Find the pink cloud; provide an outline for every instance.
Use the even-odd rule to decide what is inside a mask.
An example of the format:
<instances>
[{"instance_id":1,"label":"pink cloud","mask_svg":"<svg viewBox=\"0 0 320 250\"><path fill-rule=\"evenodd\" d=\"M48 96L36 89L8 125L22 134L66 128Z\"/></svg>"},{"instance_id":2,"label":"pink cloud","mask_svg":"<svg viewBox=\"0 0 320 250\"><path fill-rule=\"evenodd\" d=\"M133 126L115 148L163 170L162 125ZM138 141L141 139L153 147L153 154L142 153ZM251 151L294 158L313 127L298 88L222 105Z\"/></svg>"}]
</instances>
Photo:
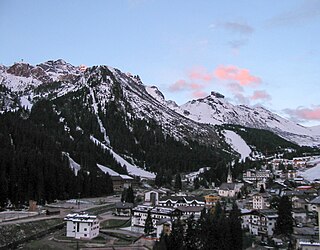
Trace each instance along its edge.
<instances>
[{"instance_id":1,"label":"pink cloud","mask_svg":"<svg viewBox=\"0 0 320 250\"><path fill-rule=\"evenodd\" d=\"M209 73L204 67L196 67L192 69L191 69L188 76L192 80L200 80L206 82L210 82L213 78L214 77L213 73Z\"/></svg>"},{"instance_id":2,"label":"pink cloud","mask_svg":"<svg viewBox=\"0 0 320 250\"><path fill-rule=\"evenodd\" d=\"M298 122L304 122L313 120L316 121L320 121L320 105L309 108L299 107L295 109L286 109L283 111L290 115L290 118L295 121Z\"/></svg>"},{"instance_id":3,"label":"pink cloud","mask_svg":"<svg viewBox=\"0 0 320 250\"><path fill-rule=\"evenodd\" d=\"M196 90L200 89L204 87L204 85L196 83L190 83L189 86L191 89Z\"/></svg>"},{"instance_id":4,"label":"pink cloud","mask_svg":"<svg viewBox=\"0 0 320 250\"><path fill-rule=\"evenodd\" d=\"M192 93L192 97L197 98L202 98L209 95L207 94L209 93L203 92L205 91L197 90L199 91L195 91Z\"/></svg>"},{"instance_id":5,"label":"pink cloud","mask_svg":"<svg viewBox=\"0 0 320 250\"><path fill-rule=\"evenodd\" d=\"M201 66L195 67L188 71L187 74L186 79L180 79L174 83L169 87L169 90L175 92L189 92L192 97L197 98L201 98L207 96L206 90L211 84L218 85L222 85L222 87L227 89L234 95L234 99L241 103L248 104L252 100L256 100L263 99L267 100L271 98L265 91L255 91L252 97L244 96L244 87L254 87L258 85L262 82L260 78L256 76L252 75L248 69L243 69L233 65L227 66L222 65L211 71Z\"/></svg>"},{"instance_id":6,"label":"pink cloud","mask_svg":"<svg viewBox=\"0 0 320 250\"><path fill-rule=\"evenodd\" d=\"M320 120L320 107L316 107L312 109L308 108L302 108L295 110L295 115L299 118L301 118L307 120Z\"/></svg>"},{"instance_id":7,"label":"pink cloud","mask_svg":"<svg viewBox=\"0 0 320 250\"><path fill-rule=\"evenodd\" d=\"M258 91L254 91L253 95L251 97L252 100L270 100L271 98L271 97L266 91L262 90L256 90Z\"/></svg>"},{"instance_id":8,"label":"pink cloud","mask_svg":"<svg viewBox=\"0 0 320 250\"><path fill-rule=\"evenodd\" d=\"M201 91L206 85L207 84L203 84L192 82L186 81L181 79L177 81L169 87L169 91L170 90L174 92L183 91L191 91L195 92L199 94L200 92L205 93Z\"/></svg>"},{"instance_id":9,"label":"pink cloud","mask_svg":"<svg viewBox=\"0 0 320 250\"><path fill-rule=\"evenodd\" d=\"M224 66L222 65L218 67L217 67L214 72L215 77L221 80L235 81L242 86L247 86L260 84L262 80L258 77L251 75L248 69L242 69L232 65L228 66Z\"/></svg>"},{"instance_id":10,"label":"pink cloud","mask_svg":"<svg viewBox=\"0 0 320 250\"><path fill-rule=\"evenodd\" d=\"M177 81L168 88L172 91L179 91L183 90L188 87L188 83L184 80L179 80Z\"/></svg>"},{"instance_id":11,"label":"pink cloud","mask_svg":"<svg viewBox=\"0 0 320 250\"><path fill-rule=\"evenodd\" d=\"M214 78L213 73L208 73L206 69L203 67L195 67L189 71L187 76L187 80L181 79L177 81L169 87L169 90L176 92L179 91L192 91L196 94L191 94L194 96L202 96L204 92L202 91L210 82L210 81Z\"/></svg>"}]
</instances>

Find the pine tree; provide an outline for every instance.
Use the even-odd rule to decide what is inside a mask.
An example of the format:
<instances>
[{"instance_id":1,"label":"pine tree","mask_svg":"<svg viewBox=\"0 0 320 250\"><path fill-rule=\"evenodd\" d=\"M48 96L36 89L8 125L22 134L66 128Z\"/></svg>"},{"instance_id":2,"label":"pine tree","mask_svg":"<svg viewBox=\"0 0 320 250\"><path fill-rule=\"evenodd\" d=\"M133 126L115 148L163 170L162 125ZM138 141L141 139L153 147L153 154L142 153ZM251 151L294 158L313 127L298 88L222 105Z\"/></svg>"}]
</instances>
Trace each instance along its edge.
<instances>
[{"instance_id":1,"label":"pine tree","mask_svg":"<svg viewBox=\"0 0 320 250\"><path fill-rule=\"evenodd\" d=\"M232 209L230 212L229 220L230 224L231 236L231 249L234 250L242 249L242 235L241 218L241 214L236 203L234 201L232 208Z\"/></svg>"},{"instance_id":2,"label":"pine tree","mask_svg":"<svg viewBox=\"0 0 320 250\"><path fill-rule=\"evenodd\" d=\"M182 189L182 185L181 178L180 174L176 174L175 183L174 187L175 187L176 190L181 190Z\"/></svg>"},{"instance_id":3,"label":"pine tree","mask_svg":"<svg viewBox=\"0 0 320 250\"><path fill-rule=\"evenodd\" d=\"M194 189L199 189L200 186L199 179L197 176L194 180Z\"/></svg>"},{"instance_id":4,"label":"pine tree","mask_svg":"<svg viewBox=\"0 0 320 250\"><path fill-rule=\"evenodd\" d=\"M125 188L124 188L121 194L121 202L125 202L126 200L127 193L127 189Z\"/></svg>"},{"instance_id":5,"label":"pine tree","mask_svg":"<svg viewBox=\"0 0 320 250\"><path fill-rule=\"evenodd\" d=\"M185 249L188 250L193 250L198 249L198 239L197 235L198 233L196 229L196 223L194 219L194 215L193 214L188 218L187 222L187 226L185 240Z\"/></svg>"},{"instance_id":6,"label":"pine tree","mask_svg":"<svg viewBox=\"0 0 320 250\"><path fill-rule=\"evenodd\" d=\"M126 202L133 203L134 203L134 199L135 199L133 190L131 186L129 186L128 190L127 188Z\"/></svg>"},{"instance_id":7,"label":"pine tree","mask_svg":"<svg viewBox=\"0 0 320 250\"><path fill-rule=\"evenodd\" d=\"M260 191L258 192L262 193L265 193L265 189L263 184L261 184L260 187Z\"/></svg>"},{"instance_id":8,"label":"pine tree","mask_svg":"<svg viewBox=\"0 0 320 250\"><path fill-rule=\"evenodd\" d=\"M121 202L125 202L134 203L134 199L135 199L133 190L131 186L128 187L130 188L125 188L122 192L121 198Z\"/></svg>"},{"instance_id":9,"label":"pine tree","mask_svg":"<svg viewBox=\"0 0 320 250\"><path fill-rule=\"evenodd\" d=\"M223 214L223 210L220 202L218 201L215 206L214 209L214 213L213 215L215 219L216 219L220 218Z\"/></svg>"},{"instance_id":10,"label":"pine tree","mask_svg":"<svg viewBox=\"0 0 320 250\"><path fill-rule=\"evenodd\" d=\"M278 218L277 218L275 230L276 234L282 234L288 236L293 233L293 227L292 208L292 204L288 196L282 196L280 199L278 210Z\"/></svg>"},{"instance_id":11,"label":"pine tree","mask_svg":"<svg viewBox=\"0 0 320 250\"><path fill-rule=\"evenodd\" d=\"M145 223L144 233L147 235L151 233L154 229L151 215L151 211L149 210L147 214L147 217Z\"/></svg>"},{"instance_id":12,"label":"pine tree","mask_svg":"<svg viewBox=\"0 0 320 250\"><path fill-rule=\"evenodd\" d=\"M184 245L184 231L183 226L180 219L178 218L177 220L173 222L172 226L172 230L171 233L168 238L167 249L170 250L178 250L183 249Z\"/></svg>"},{"instance_id":13,"label":"pine tree","mask_svg":"<svg viewBox=\"0 0 320 250\"><path fill-rule=\"evenodd\" d=\"M159 187L161 187L163 184L163 172L160 170L157 174L155 178L155 185Z\"/></svg>"}]
</instances>

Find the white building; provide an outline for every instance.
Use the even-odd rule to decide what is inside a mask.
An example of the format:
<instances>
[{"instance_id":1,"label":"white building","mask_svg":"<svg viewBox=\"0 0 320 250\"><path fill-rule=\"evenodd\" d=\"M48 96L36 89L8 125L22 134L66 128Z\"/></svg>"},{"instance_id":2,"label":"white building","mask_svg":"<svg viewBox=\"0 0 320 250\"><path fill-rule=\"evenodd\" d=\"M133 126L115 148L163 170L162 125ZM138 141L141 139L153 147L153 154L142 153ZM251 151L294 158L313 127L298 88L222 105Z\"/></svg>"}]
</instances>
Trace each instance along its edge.
<instances>
[{"instance_id":1,"label":"white building","mask_svg":"<svg viewBox=\"0 0 320 250\"><path fill-rule=\"evenodd\" d=\"M269 170L263 170L249 169L243 173L243 179L244 181L248 181L255 182L260 181L264 179L269 179L267 178L271 177L271 171Z\"/></svg>"},{"instance_id":2,"label":"white building","mask_svg":"<svg viewBox=\"0 0 320 250\"><path fill-rule=\"evenodd\" d=\"M259 210L261 209L265 209L269 208L269 203L270 195L266 193L257 193L252 196L252 208L255 209Z\"/></svg>"},{"instance_id":3,"label":"white building","mask_svg":"<svg viewBox=\"0 0 320 250\"><path fill-rule=\"evenodd\" d=\"M149 205L153 205L152 206L158 205L159 199L159 191L151 190L152 191L145 192L145 196L144 203Z\"/></svg>"},{"instance_id":4,"label":"white building","mask_svg":"<svg viewBox=\"0 0 320 250\"><path fill-rule=\"evenodd\" d=\"M242 214L242 226L243 228L247 228L252 235L258 235L271 236L273 235L276 222L276 220L278 216L277 212L274 210L269 209L267 210L252 210L254 211L248 213Z\"/></svg>"},{"instance_id":5,"label":"white building","mask_svg":"<svg viewBox=\"0 0 320 250\"><path fill-rule=\"evenodd\" d=\"M143 233L144 231L145 223L148 213L149 209L150 211L152 220L154 228L156 228L156 223L162 219L167 219L172 220L178 218L181 214L181 212L174 208L160 207L156 207L141 205L138 206L132 209L131 226L132 231Z\"/></svg>"},{"instance_id":6,"label":"white building","mask_svg":"<svg viewBox=\"0 0 320 250\"><path fill-rule=\"evenodd\" d=\"M170 207L174 207L174 208L182 206L199 206L203 207L205 205L205 201L204 197L186 196L165 196L161 198L160 197L159 203L158 201L159 206Z\"/></svg>"},{"instance_id":7,"label":"white building","mask_svg":"<svg viewBox=\"0 0 320 250\"><path fill-rule=\"evenodd\" d=\"M297 249L306 250L319 250L320 248L320 243L317 241L313 241L306 239L301 239L297 241Z\"/></svg>"},{"instance_id":8,"label":"white building","mask_svg":"<svg viewBox=\"0 0 320 250\"><path fill-rule=\"evenodd\" d=\"M69 214L63 219L67 222L66 235L68 237L73 237L77 239L91 239L97 237L99 234L99 230L100 226L99 221L96 216L92 215L84 214L73 213L75 214Z\"/></svg>"}]
</instances>

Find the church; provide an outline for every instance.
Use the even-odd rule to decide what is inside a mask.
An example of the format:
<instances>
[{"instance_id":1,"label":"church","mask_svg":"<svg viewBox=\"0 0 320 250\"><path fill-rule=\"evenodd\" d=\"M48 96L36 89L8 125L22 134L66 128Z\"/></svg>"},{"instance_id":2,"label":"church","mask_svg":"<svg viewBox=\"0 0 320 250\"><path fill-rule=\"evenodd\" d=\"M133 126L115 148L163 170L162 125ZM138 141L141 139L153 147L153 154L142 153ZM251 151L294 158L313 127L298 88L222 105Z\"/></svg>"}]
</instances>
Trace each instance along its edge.
<instances>
[{"instance_id":1,"label":"church","mask_svg":"<svg viewBox=\"0 0 320 250\"><path fill-rule=\"evenodd\" d=\"M219 196L224 197L235 197L240 191L240 189L243 184L241 183L234 183L233 180L231 171L230 167L229 167L227 179L227 182L225 182L220 185L218 193L219 193Z\"/></svg>"}]
</instances>

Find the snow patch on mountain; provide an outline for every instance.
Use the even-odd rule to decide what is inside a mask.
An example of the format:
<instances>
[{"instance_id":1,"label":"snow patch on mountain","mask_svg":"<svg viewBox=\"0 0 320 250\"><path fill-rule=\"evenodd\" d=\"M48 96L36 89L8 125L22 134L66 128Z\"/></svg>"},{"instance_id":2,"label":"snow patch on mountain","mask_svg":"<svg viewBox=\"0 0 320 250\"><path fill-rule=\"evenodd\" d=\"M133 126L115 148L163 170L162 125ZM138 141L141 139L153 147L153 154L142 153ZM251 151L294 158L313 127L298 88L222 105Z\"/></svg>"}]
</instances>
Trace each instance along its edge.
<instances>
[{"instance_id":1,"label":"snow patch on mountain","mask_svg":"<svg viewBox=\"0 0 320 250\"><path fill-rule=\"evenodd\" d=\"M250 157L251 149L242 138L242 137L233 131L229 130L224 130L223 132L225 136L226 141L231 147L232 148L241 155L241 159L239 159L244 161L247 157Z\"/></svg>"},{"instance_id":2,"label":"snow patch on mountain","mask_svg":"<svg viewBox=\"0 0 320 250\"><path fill-rule=\"evenodd\" d=\"M145 88L149 95L150 95L155 99L161 103L165 103L165 98L164 96L159 90L156 86L146 86Z\"/></svg>"},{"instance_id":3,"label":"snow patch on mountain","mask_svg":"<svg viewBox=\"0 0 320 250\"><path fill-rule=\"evenodd\" d=\"M215 125L226 124L235 124L254 128L271 130L273 132L286 139L294 142L300 145L313 146L320 146L320 130L318 127L312 128L308 128L285 119L277 115L262 107L250 107L243 105L234 105L230 103L219 93L212 92L208 97L190 101L176 109L174 109L182 115L200 123L207 123Z\"/></svg>"},{"instance_id":4,"label":"snow patch on mountain","mask_svg":"<svg viewBox=\"0 0 320 250\"><path fill-rule=\"evenodd\" d=\"M100 129L101 133L103 133L104 139L105 142L109 145L110 145L110 141L107 135L105 127L104 127L102 122L99 116L98 111L98 104L97 104L93 90L91 87L89 87L90 91L90 95L92 99L92 106L98 122Z\"/></svg>"},{"instance_id":5,"label":"snow patch on mountain","mask_svg":"<svg viewBox=\"0 0 320 250\"><path fill-rule=\"evenodd\" d=\"M309 181L312 181L316 179L320 179L320 163L317 164L317 165L311 168L306 170L307 171L299 171L298 174L299 175L303 177L305 179Z\"/></svg>"},{"instance_id":6,"label":"snow patch on mountain","mask_svg":"<svg viewBox=\"0 0 320 250\"><path fill-rule=\"evenodd\" d=\"M36 87L42 84L42 82L36 79L31 76L30 77L18 76L7 73L2 73L0 76L0 83L4 84L7 88L14 92L24 92L29 89Z\"/></svg>"},{"instance_id":7,"label":"snow patch on mountain","mask_svg":"<svg viewBox=\"0 0 320 250\"><path fill-rule=\"evenodd\" d=\"M69 63L68 63L61 59L57 59L59 60L51 60L37 65L37 67L39 67L45 71L50 77L52 80L53 81L57 81L61 80L61 76L68 74L79 75L81 74L79 67L74 66Z\"/></svg>"},{"instance_id":8,"label":"snow patch on mountain","mask_svg":"<svg viewBox=\"0 0 320 250\"><path fill-rule=\"evenodd\" d=\"M111 176L120 176L120 174L113 170L103 165L99 164L97 164L97 165L101 171L102 171L106 174L107 173Z\"/></svg>"},{"instance_id":9,"label":"snow patch on mountain","mask_svg":"<svg viewBox=\"0 0 320 250\"><path fill-rule=\"evenodd\" d=\"M204 168L200 168L198 171L192 172L190 173L185 175L185 179L189 180L187 181L191 181L193 182L195 178L199 177L200 174L205 172L206 171L210 170L210 167L202 167Z\"/></svg>"},{"instance_id":10,"label":"snow patch on mountain","mask_svg":"<svg viewBox=\"0 0 320 250\"><path fill-rule=\"evenodd\" d=\"M31 109L33 105L28 99L28 96L23 96L21 97L20 98L20 102L21 106L27 108L25 109L31 110Z\"/></svg>"},{"instance_id":11,"label":"snow patch on mountain","mask_svg":"<svg viewBox=\"0 0 320 250\"><path fill-rule=\"evenodd\" d=\"M63 152L63 155L67 156L68 160L69 160L69 164L70 168L74 171L75 176L77 176L78 172L81 168L80 164L79 164L72 159L69 155L69 153L65 152Z\"/></svg>"},{"instance_id":12,"label":"snow patch on mountain","mask_svg":"<svg viewBox=\"0 0 320 250\"><path fill-rule=\"evenodd\" d=\"M95 144L99 145L110 152L118 163L122 166L125 166L129 174L136 176L139 176L143 178L149 179L153 179L155 178L155 174L142 169L137 166L132 164L127 161L122 157L116 153L110 148L108 147L104 144L99 141L99 140L92 136L90 136L90 138Z\"/></svg>"}]
</instances>

